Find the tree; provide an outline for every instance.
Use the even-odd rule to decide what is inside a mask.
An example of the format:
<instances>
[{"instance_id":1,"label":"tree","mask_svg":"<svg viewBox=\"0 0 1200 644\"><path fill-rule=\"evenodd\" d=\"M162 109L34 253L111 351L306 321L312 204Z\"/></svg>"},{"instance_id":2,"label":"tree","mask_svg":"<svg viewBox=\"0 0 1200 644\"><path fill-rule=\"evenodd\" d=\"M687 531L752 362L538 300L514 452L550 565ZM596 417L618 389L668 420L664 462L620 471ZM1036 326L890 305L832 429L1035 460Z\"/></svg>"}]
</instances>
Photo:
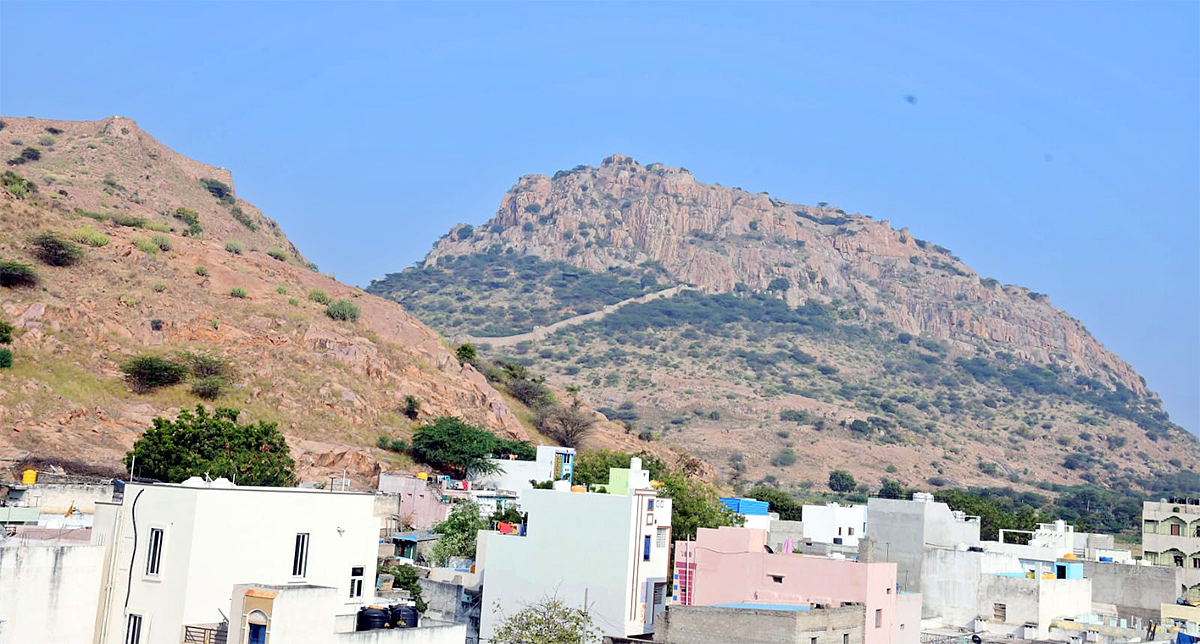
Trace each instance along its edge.
<instances>
[{"instance_id":1,"label":"tree","mask_svg":"<svg viewBox=\"0 0 1200 644\"><path fill-rule=\"evenodd\" d=\"M131 388L138 393L146 393L157 387L167 386L176 384L184 380L188 373L187 367L167 359L155 356L139 356L128 361L122 365L122 369Z\"/></svg>"},{"instance_id":2,"label":"tree","mask_svg":"<svg viewBox=\"0 0 1200 644\"><path fill-rule=\"evenodd\" d=\"M83 256L83 250L76 244L66 239L57 232L43 232L33 237L30 242L36 247L35 254L40 260L48 265L62 267L74 264Z\"/></svg>"},{"instance_id":3,"label":"tree","mask_svg":"<svg viewBox=\"0 0 1200 644\"><path fill-rule=\"evenodd\" d=\"M715 528L723 526L739 526L744 522L744 518L721 503L716 489L705 480L681 471L667 472L660 480L662 485L659 491L661 496L671 499L672 521L672 536L678 540L695 539L698 528Z\"/></svg>"},{"instance_id":4,"label":"tree","mask_svg":"<svg viewBox=\"0 0 1200 644\"><path fill-rule=\"evenodd\" d=\"M903 486L897 481L885 478L882 482L882 486L878 495L880 498L893 499L903 499L907 497L907 492Z\"/></svg>"},{"instance_id":5,"label":"tree","mask_svg":"<svg viewBox=\"0 0 1200 644\"><path fill-rule=\"evenodd\" d=\"M480 427L469 425L459 418L442 416L417 429L414 435L412 445L413 453L420 461L437 468L446 470L462 479L477 474L492 474L502 469L487 459L497 450L497 437Z\"/></svg>"},{"instance_id":6,"label":"tree","mask_svg":"<svg viewBox=\"0 0 1200 644\"><path fill-rule=\"evenodd\" d=\"M455 353L457 358L460 363L467 363L474 364L477 358L477 351L473 344L469 343L464 343L456 348Z\"/></svg>"},{"instance_id":7,"label":"tree","mask_svg":"<svg viewBox=\"0 0 1200 644\"><path fill-rule=\"evenodd\" d=\"M745 497L767 502L771 510L778 513L782 520L798 521L802 520L802 505L786 492L763 485L757 485L745 493Z\"/></svg>"},{"instance_id":8,"label":"tree","mask_svg":"<svg viewBox=\"0 0 1200 644\"><path fill-rule=\"evenodd\" d=\"M540 601L527 605L514 615L503 617L491 640L491 644L595 644L601 641L600 633L591 620L586 607L572 607L555 597L547 597ZM498 606L494 611L500 613Z\"/></svg>"},{"instance_id":9,"label":"tree","mask_svg":"<svg viewBox=\"0 0 1200 644\"><path fill-rule=\"evenodd\" d=\"M605 449L596 449L577 454L573 472L573 483L587 487L596 484L603 484L608 482L610 468L629 468L630 460L635 454ZM642 459L642 467L650 472L651 479L660 480L667 473L668 469L662 461L647 453L642 452L635 455Z\"/></svg>"},{"instance_id":10,"label":"tree","mask_svg":"<svg viewBox=\"0 0 1200 644\"><path fill-rule=\"evenodd\" d=\"M568 447L579 447L591 432L596 422L595 416L583 407L577 398L570 406L554 405L547 411L541 414L538 423L539 429L549 437L557 441L562 445Z\"/></svg>"},{"instance_id":11,"label":"tree","mask_svg":"<svg viewBox=\"0 0 1200 644\"><path fill-rule=\"evenodd\" d=\"M452 557L472 558L476 557L477 537L479 530L488 530L492 523L481 515L479 506L473 502L464 502L454 505L447 519L433 526L433 533L441 535L432 552L436 564L445 565L448 559Z\"/></svg>"},{"instance_id":12,"label":"tree","mask_svg":"<svg viewBox=\"0 0 1200 644\"><path fill-rule=\"evenodd\" d=\"M131 466L136 458L136 475L176 483L193 476L227 477L241 485L290 486L295 483L295 464L289 454L288 446L276 423L238 424L238 410L218 407L211 415L201 404L194 411L182 410L174 421L158 417L153 419L153 426L140 437L125 458L126 467Z\"/></svg>"},{"instance_id":13,"label":"tree","mask_svg":"<svg viewBox=\"0 0 1200 644\"><path fill-rule=\"evenodd\" d=\"M411 420L416 420L419 414L421 403L419 399L412 395L406 395L404 401L403 414Z\"/></svg>"},{"instance_id":14,"label":"tree","mask_svg":"<svg viewBox=\"0 0 1200 644\"><path fill-rule=\"evenodd\" d=\"M408 591L417 611L424 613L428 608L428 603L422 598L422 589L418 580L422 575L416 567L407 564L392 566L382 566L378 568L377 573L391 574L394 578L393 587L399 589Z\"/></svg>"},{"instance_id":15,"label":"tree","mask_svg":"<svg viewBox=\"0 0 1200 644\"><path fill-rule=\"evenodd\" d=\"M830 472L828 484L832 491L845 493L853 491L856 486L856 482L853 476L847 472L840 470L834 470Z\"/></svg>"}]
</instances>

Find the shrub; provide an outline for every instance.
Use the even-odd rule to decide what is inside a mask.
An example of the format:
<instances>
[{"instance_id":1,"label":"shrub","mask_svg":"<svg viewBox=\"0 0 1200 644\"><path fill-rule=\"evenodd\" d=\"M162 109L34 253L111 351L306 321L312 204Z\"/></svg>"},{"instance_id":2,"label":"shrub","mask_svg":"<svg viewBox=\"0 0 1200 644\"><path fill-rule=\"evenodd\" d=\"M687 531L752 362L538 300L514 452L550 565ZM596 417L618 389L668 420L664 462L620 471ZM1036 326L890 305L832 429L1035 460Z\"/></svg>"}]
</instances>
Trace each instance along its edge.
<instances>
[{"instance_id":1,"label":"shrub","mask_svg":"<svg viewBox=\"0 0 1200 644\"><path fill-rule=\"evenodd\" d=\"M126 380L136 393L145 393L159 387L177 384L185 378L188 372L187 367L167 359L155 356L140 356L130 360L122 365L122 370L125 374Z\"/></svg>"},{"instance_id":2,"label":"shrub","mask_svg":"<svg viewBox=\"0 0 1200 644\"><path fill-rule=\"evenodd\" d=\"M199 224L199 212L183 207L178 207L172 216L188 225L188 229L185 234L192 236L197 236L202 232L202 228Z\"/></svg>"},{"instance_id":3,"label":"shrub","mask_svg":"<svg viewBox=\"0 0 1200 644\"><path fill-rule=\"evenodd\" d=\"M101 233L91 226L82 226L71 233L69 238L75 241L93 247L102 247L108 244L110 240L108 236Z\"/></svg>"},{"instance_id":4,"label":"shrub","mask_svg":"<svg viewBox=\"0 0 1200 644\"><path fill-rule=\"evenodd\" d=\"M61 135L64 131L61 129L53 126L49 126L44 129L47 133L54 135ZM2 129L3 125L0 125L0 129Z\"/></svg>"},{"instance_id":5,"label":"shrub","mask_svg":"<svg viewBox=\"0 0 1200 644\"><path fill-rule=\"evenodd\" d=\"M119 226L137 228L143 228L147 225L147 220L141 217L116 213L109 215L109 219L115 224Z\"/></svg>"},{"instance_id":6,"label":"shrub","mask_svg":"<svg viewBox=\"0 0 1200 644\"><path fill-rule=\"evenodd\" d=\"M340 300L328 305L325 312L327 316L334 320L345 321L356 321L360 314L359 306L347 300Z\"/></svg>"},{"instance_id":7,"label":"shrub","mask_svg":"<svg viewBox=\"0 0 1200 644\"><path fill-rule=\"evenodd\" d=\"M785 448L778 453L771 461L771 465L778 467L786 467L792 465L796 462L796 456L794 450L791 448Z\"/></svg>"},{"instance_id":8,"label":"shrub","mask_svg":"<svg viewBox=\"0 0 1200 644\"><path fill-rule=\"evenodd\" d=\"M166 233L171 232L172 229L168 226L164 224L151 221L147 221L143 226L143 228L156 232L162 233Z\"/></svg>"},{"instance_id":9,"label":"shrub","mask_svg":"<svg viewBox=\"0 0 1200 644\"><path fill-rule=\"evenodd\" d=\"M173 246L170 238L161 234L151 236L151 241L160 249L164 251L171 251Z\"/></svg>"},{"instance_id":10,"label":"shrub","mask_svg":"<svg viewBox=\"0 0 1200 644\"><path fill-rule=\"evenodd\" d=\"M11 344L13 340L15 329L12 325L4 321L0 321L0 344Z\"/></svg>"},{"instance_id":11,"label":"shrub","mask_svg":"<svg viewBox=\"0 0 1200 644\"><path fill-rule=\"evenodd\" d=\"M184 351L177 354L177 362L184 365L195 378L202 378L216 377L228 379L234 374L234 368L228 361L221 358L205 352L196 352Z\"/></svg>"},{"instance_id":12,"label":"shrub","mask_svg":"<svg viewBox=\"0 0 1200 644\"><path fill-rule=\"evenodd\" d=\"M554 405L539 414L538 425L539 430L562 445L568 447L579 447L591 433L596 420L592 412L582 408L579 402L575 401L571 406Z\"/></svg>"},{"instance_id":13,"label":"shrub","mask_svg":"<svg viewBox=\"0 0 1200 644\"><path fill-rule=\"evenodd\" d=\"M225 388L226 382L223 378L217 377L207 377L194 380L191 386L191 392L196 396L205 400L213 400L221 396Z\"/></svg>"},{"instance_id":14,"label":"shrub","mask_svg":"<svg viewBox=\"0 0 1200 644\"><path fill-rule=\"evenodd\" d=\"M32 192L37 192L38 188L34 182L27 180L10 170L5 172L0 178L0 184L11 194L17 197L21 197Z\"/></svg>"},{"instance_id":15,"label":"shrub","mask_svg":"<svg viewBox=\"0 0 1200 644\"><path fill-rule=\"evenodd\" d=\"M13 355L11 350L6 348L0 348L0 369L7 369L12 367L13 363Z\"/></svg>"},{"instance_id":16,"label":"shrub","mask_svg":"<svg viewBox=\"0 0 1200 644\"><path fill-rule=\"evenodd\" d=\"M285 295L289 292L288 291L287 287L283 285L279 285L276 290L278 294Z\"/></svg>"},{"instance_id":17,"label":"shrub","mask_svg":"<svg viewBox=\"0 0 1200 644\"><path fill-rule=\"evenodd\" d=\"M331 301L330 297L325 291L318 289L313 289L308 292L308 299L316 303L328 305Z\"/></svg>"},{"instance_id":18,"label":"shrub","mask_svg":"<svg viewBox=\"0 0 1200 644\"><path fill-rule=\"evenodd\" d=\"M18 156L8 160L8 165L19 165L34 161L40 160L42 154L35 148L29 147L25 147Z\"/></svg>"},{"instance_id":19,"label":"shrub","mask_svg":"<svg viewBox=\"0 0 1200 644\"><path fill-rule=\"evenodd\" d=\"M162 283L158 283L153 286L154 291L159 293L163 292L167 289L167 285Z\"/></svg>"},{"instance_id":20,"label":"shrub","mask_svg":"<svg viewBox=\"0 0 1200 644\"><path fill-rule=\"evenodd\" d=\"M843 493L853 491L856 486L856 482L853 476L847 472L840 470L834 470L830 472L828 484L832 491Z\"/></svg>"},{"instance_id":21,"label":"shrub","mask_svg":"<svg viewBox=\"0 0 1200 644\"><path fill-rule=\"evenodd\" d=\"M475 347L470 343L465 343L458 346L455 351L457 359L461 363L474 363L477 358L477 352Z\"/></svg>"},{"instance_id":22,"label":"shrub","mask_svg":"<svg viewBox=\"0 0 1200 644\"><path fill-rule=\"evenodd\" d=\"M62 237L58 232L43 232L32 238L32 242L36 248L35 253L39 260L51 266L69 266L76 263L83 255L82 249L76 244Z\"/></svg>"},{"instance_id":23,"label":"shrub","mask_svg":"<svg viewBox=\"0 0 1200 644\"><path fill-rule=\"evenodd\" d=\"M234 240L226 241L224 247L226 251L236 255L240 255L243 253L243 249L242 245L238 242Z\"/></svg>"},{"instance_id":24,"label":"shrub","mask_svg":"<svg viewBox=\"0 0 1200 644\"><path fill-rule=\"evenodd\" d=\"M418 416L421 405L421 401L412 395L406 395L404 399L404 405L402 413L410 419L415 420Z\"/></svg>"},{"instance_id":25,"label":"shrub","mask_svg":"<svg viewBox=\"0 0 1200 644\"><path fill-rule=\"evenodd\" d=\"M206 266L201 265L195 267L195 273L199 276L207 277L210 273Z\"/></svg>"},{"instance_id":26,"label":"shrub","mask_svg":"<svg viewBox=\"0 0 1200 644\"><path fill-rule=\"evenodd\" d=\"M221 181L209 178L200 179L200 184L222 203L233 204L235 201L232 188Z\"/></svg>"},{"instance_id":27,"label":"shrub","mask_svg":"<svg viewBox=\"0 0 1200 644\"><path fill-rule=\"evenodd\" d=\"M393 439L386 435L380 435L377 440L377 446L381 449L396 452L406 452L408 449L408 443L402 439Z\"/></svg>"},{"instance_id":28,"label":"shrub","mask_svg":"<svg viewBox=\"0 0 1200 644\"><path fill-rule=\"evenodd\" d=\"M288 303L292 306L298 306L300 301L296 298L289 298Z\"/></svg>"},{"instance_id":29,"label":"shrub","mask_svg":"<svg viewBox=\"0 0 1200 644\"><path fill-rule=\"evenodd\" d=\"M251 217L247 214L238 206L234 206L230 211L231 216L237 221L252 231L256 231L258 228Z\"/></svg>"},{"instance_id":30,"label":"shrub","mask_svg":"<svg viewBox=\"0 0 1200 644\"><path fill-rule=\"evenodd\" d=\"M230 290L230 295L235 298L243 299L247 298L247 291L242 287L235 287Z\"/></svg>"},{"instance_id":31,"label":"shrub","mask_svg":"<svg viewBox=\"0 0 1200 644\"><path fill-rule=\"evenodd\" d=\"M148 254L156 254L160 249L158 245L152 240L142 237L133 238L134 245L140 250Z\"/></svg>"},{"instance_id":32,"label":"shrub","mask_svg":"<svg viewBox=\"0 0 1200 644\"><path fill-rule=\"evenodd\" d=\"M287 256L282 250L276 249L272 249L267 252L267 255L279 261L287 261Z\"/></svg>"},{"instance_id":33,"label":"shrub","mask_svg":"<svg viewBox=\"0 0 1200 644\"><path fill-rule=\"evenodd\" d=\"M39 278L35 269L30 265L16 262L4 261L0 261L0 286L7 287L32 287L37 285Z\"/></svg>"},{"instance_id":34,"label":"shrub","mask_svg":"<svg viewBox=\"0 0 1200 644\"><path fill-rule=\"evenodd\" d=\"M55 145L56 141L54 137L47 134L48 135L40 135L38 139L38 144L44 147L50 147Z\"/></svg>"}]
</instances>

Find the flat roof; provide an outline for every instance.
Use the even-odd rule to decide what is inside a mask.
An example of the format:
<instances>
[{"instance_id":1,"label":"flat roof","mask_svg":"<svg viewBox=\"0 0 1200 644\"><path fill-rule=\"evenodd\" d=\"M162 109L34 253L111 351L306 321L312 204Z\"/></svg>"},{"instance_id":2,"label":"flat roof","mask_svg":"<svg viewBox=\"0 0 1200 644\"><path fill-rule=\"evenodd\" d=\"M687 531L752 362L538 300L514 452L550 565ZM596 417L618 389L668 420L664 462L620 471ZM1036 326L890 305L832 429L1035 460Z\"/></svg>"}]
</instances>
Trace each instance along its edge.
<instances>
[{"instance_id":1,"label":"flat roof","mask_svg":"<svg viewBox=\"0 0 1200 644\"><path fill-rule=\"evenodd\" d=\"M721 608L746 609L784 611L805 611L811 608L809 605L790 605L776 604L754 603L734 603L732 604L726 604L714 605L714 607Z\"/></svg>"}]
</instances>

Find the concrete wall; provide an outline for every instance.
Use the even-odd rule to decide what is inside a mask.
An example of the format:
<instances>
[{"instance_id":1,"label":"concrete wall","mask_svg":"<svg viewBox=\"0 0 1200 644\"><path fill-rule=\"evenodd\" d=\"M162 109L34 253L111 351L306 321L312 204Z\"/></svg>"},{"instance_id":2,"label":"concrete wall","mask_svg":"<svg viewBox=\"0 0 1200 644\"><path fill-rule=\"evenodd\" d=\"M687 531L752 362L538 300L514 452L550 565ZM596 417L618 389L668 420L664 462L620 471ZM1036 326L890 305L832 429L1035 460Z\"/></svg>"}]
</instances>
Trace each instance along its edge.
<instances>
[{"instance_id":1,"label":"concrete wall","mask_svg":"<svg viewBox=\"0 0 1200 644\"><path fill-rule=\"evenodd\" d=\"M1093 602L1115 605L1119 615L1123 617L1139 617L1146 620L1159 619L1159 608L1162 603L1173 603L1179 595L1182 582L1182 568L1141 565L1135 566L1117 563L1086 561L1084 565L1084 576L1093 580Z\"/></svg>"},{"instance_id":2,"label":"concrete wall","mask_svg":"<svg viewBox=\"0 0 1200 644\"><path fill-rule=\"evenodd\" d=\"M874 540L876 556L898 565L897 580L902 590L924 593L922 575L925 546L954 548L961 544L968 546L980 545L978 520L964 520L956 517L944 503L916 500L916 501L870 498L867 507L867 536Z\"/></svg>"},{"instance_id":3,"label":"concrete wall","mask_svg":"<svg viewBox=\"0 0 1200 644\"><path fill-rule=\"evenodd\" d=\"M834 543L834 538L840 538L843 545L856 546L860 538L865 536L867 519L865 506L857 505L845 506L834 503L825 505L804 505L803 510L803 520L804 537L809 540L826 543Z\"/></svg>"},{"instance_id":4,"label":"concrete wall","mask_svg":"<svg viewBox=\"0 0 1200 644\"><path fill-rule=\"evenodd\" d=\"M1005 633L1017 632L1026 624L1037 624L1037 638L1048 638L1051 623L1054 619L1091 614L1092 607L1091 590L1092 582L1088 579L1067 580L1051 579L1033 579L995 575L984 575L980 587L978 612L988 623L988 632ZM1003 622L994 619L996 604L1004 604L1006 616Z\"/></svg>"},{"instance_id":5,"label":"concrete wall","mask_svg":"<svg viewBox=\"0 0 1200 644\"><path fill-rule=\"evenodd\" d=\"M77 644L91 642L93 637L95 609L99 596L104 550L101 546L82 545L70 546L14 546L0 547L0 644Z\"/></svg>"},{"instance_id":6,"label":"concrete wall","mask_svg":"<svg viewBox=\"0 0 1200 644\"><path fill-rule=\"evenodd\" d=\"M522 493L522 509L528 513L527 536L480 532L480 540L487 552L483 570L483 607L480 634L483 639L491 638L498 620L548 596L555 596L569 605L581 606L587 598L593 620L603 633L624 636L652 631L646 611L646 582L655 578L667 583L670 518L670 500L654 498L654 511L646 509L653 492L639 492L637 496L540 490L528 490ZM643 536L651 536L651 561L643 561ZM666 542L660 547L656 538L659 527L668 530ZM498 602L503 615L491 610Z\"/></svg>"},{"instance_id":7,"label":"concrete wall","mask_svg":"<svg viewBox=\"0 0 1200 644\"><path fill-rule=\"evenodd\" d=\"M39 483L26 490L24 500L27 505L38 507L45 514L64 514L72 507L84 514L93 514L96 501L111 501L114 487L110 484L77 484Z\"/></svg>"},{"instance_id":8,"label":"concrete wall","mask_svg":"<svg viewBox=\"0 0 1200 644\"><path fill-rule=\"evenodd\" d=\"M348 598L351 566L364 566L364 595L369 596L374 584L380 522L373 516L374 495L317 491L285 488L154 486L128 485L121 505L110 513L100 512L105 504L98 504L94 542L113 543L112 563L106 574L109 601L103 608L100 644L121 642L128 613L144 614L142 644L178 644L182 625L220 621L221 611L229 607L234 584L276 584L301 583L333 587L340 597ZM164 529L161 573L157 576L146 575L148 534L151 528ZM296 533L310 534L307 573L303 579L291 577ZM111 525L102 525L102 518L110 514ZM128 609L124 601L128 587Z\"/></svg>"},{"instance_id":9,"label":"concrete wall","mask_svg":"<svg viewBox=\"0 0 1200 644\"><path fill-rule=\"evenodd\" d=\"M922 595L913 593L900 593L896 601L896 615L895 628L893 632L893 644L919 644L921 627Z\"/></svg>"},{"instance_id":10,"label":"concrete wall","mask_svg":"<svg viewBox=\"0 0 1200 644\"><path fill-rule=\"evenodd\" d=\"M668 607L662 617L660 628L655 634L654 641L672 644L728 644L733 641L742 644L810 644L814 637L817 644L863 644L864 609L861 605L798 611L787 611L674 605Z\"/></svg>"},{"instance_id":11,"label":"concrete wall","mask_svg":"<svg viewBox=\"0 0 1200 644\"><path fill-rule=\"evenodd\" d=\"M379 486L381 492L399 495L399 506L395 513L401 517L403 522L418 530L427 530L437 523L444 520L448 515L451 505L442 501L442 497L455 497L466 499L470 496L467 491L445 490L436 481L419 479L415 476L403 475L381 474Z\"/></svg>"},{"instance_id":12,"label":"concrete wall","mask_svg":"<svg viewBox=\"0 0 1200 644\"><path fill-rule=\"evenodd\" d=\"M786 540L791 539L795 545L803 542L804 538L804 525L802 521L791 521L776 519L771 519L769 526L769 531L768 542L775 552L783 552L783 545Z\"/></svg>"}]
</instances>

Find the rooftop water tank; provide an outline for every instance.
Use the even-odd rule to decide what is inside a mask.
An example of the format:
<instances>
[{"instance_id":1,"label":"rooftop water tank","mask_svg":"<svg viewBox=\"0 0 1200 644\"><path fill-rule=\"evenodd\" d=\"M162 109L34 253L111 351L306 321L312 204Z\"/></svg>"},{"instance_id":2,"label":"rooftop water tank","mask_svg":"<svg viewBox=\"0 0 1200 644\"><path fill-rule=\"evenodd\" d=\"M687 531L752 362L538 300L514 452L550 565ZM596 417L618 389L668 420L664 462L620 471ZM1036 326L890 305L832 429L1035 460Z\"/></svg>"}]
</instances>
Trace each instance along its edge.
<instances>
[{"instance_id":1,"label":"rooftop water tank","mask_svg":"<svg viewBox=\"0 0 1200 644\"><path fill-rule=\"evenodd\" d=\"M389 611L381 608L373 607L363 607L358 611L356 622L356 631L365 631L386 628L390 619L390 615Z\"/></svg>"},{"instance_id":2,"label":"rooftop water tank","mask_svg":"<svg viewBox=\"0 0 1200 644\"><path fill-rule=\"evenodd\" d=\"M391 623L393 628L417 628L419 620L419 613L414 606L396 605L390 608Z\"/></svg>"}]
</instances>

